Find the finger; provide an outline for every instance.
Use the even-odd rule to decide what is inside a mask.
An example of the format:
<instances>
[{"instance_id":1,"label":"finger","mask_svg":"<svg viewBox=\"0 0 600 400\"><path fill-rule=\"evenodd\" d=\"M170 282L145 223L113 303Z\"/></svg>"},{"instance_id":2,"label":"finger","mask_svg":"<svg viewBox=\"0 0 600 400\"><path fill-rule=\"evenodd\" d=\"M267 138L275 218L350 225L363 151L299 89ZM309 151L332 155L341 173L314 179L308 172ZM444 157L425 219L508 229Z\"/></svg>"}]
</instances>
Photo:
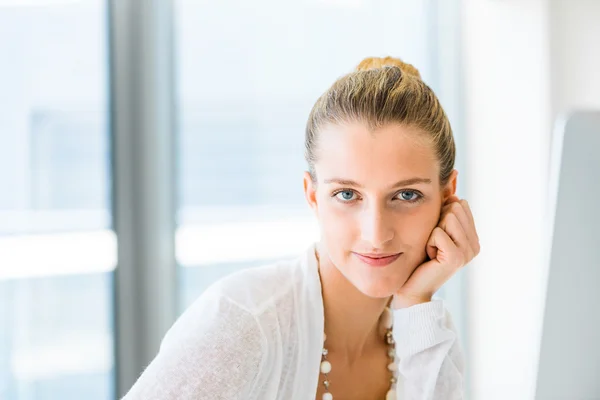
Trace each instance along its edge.
<instances>
[{"instance_id":1,"label":"finger","mask_svg":"<svg viewBox=\"0 0 600 400\"><path fill-rule=\"evenodd\" d=\"M472 211L469 204L467 200L464 199L460 201L462 205L464 210L468 217L474 232L477 238L477 240L479 240Z\"/></svg>"},{"instance_id":2,"label":"finger","mask_svg":"<svg viewBox=\"0 0 600 400\"><path fill-rule=\"evenodd\" d=\"M479 245L479 238L476 230L474 221L467 202L466 200L460 200L460 202L450 204L444 207L442 213L441 222L450 212L456 215L464 230L470 243L472 248L478 253Z\"/></svg>"},{"instance_id":3,"label":"finger","mask_svg":"<svg viewBox=\"0 0 600 400\"><path fill-rule=\"evenodd\" d=\"M449 207L446 213L445 218L447 218L447 215L452 214L456 216L465 233L469 243L474 250L477 247L479 242L475 229L474 224L470 219L462 203L452 203Z\"/></svg>"},{"instance_id":4,"label":"finger","mask_svg":"<svg viewBox=\"0 0 600 400\"><path fill-rule=\"evenodd\" d=\"M429 247L435 247L437 250L437 260L442 264L456 266L460 266L464 265L464 256L461 250L456 245L450 236L440 227L436 227L433 232L427 245Z\"/></svg>"},{"instance_id":5,"label":"finger","mask_svg":"<svg viewBox=\"0 0 600 400\"><path fill-rule=\"evenodd\" d=\"M464 229L455 214L448 214L440 226L448 235L462 254L464 259L463 261L466 265L475 255L470 242Z\"/></svg>"},{"instance_id":6,"label":"finger","mask_svg":"<svg viewBox=\"0 0 600 400\"><path fill-rule=\"evenodd\" d=\"M450 195L444 202L442 205L442 207L438 221L439 222L441 221L452 205L453 204L457 203L461 200L456 196L454 195Z\"/></svg>"},{"instance_id":7,"label":"finger","mask_svg":"<svg viewBox=\"0 0 600 400\"><path fill-rule=\"evenodd\" d=\"M466 212L472 220L474 220L472 212L469 204L467 200L465 199L463 199L460 201L463 206L464 207Z\"/></svg>"},{"instance_id":8,"label":"finger","mask_svg":"<svg viewBox=\"0 0 600 400\"><path fill-rule=\"evenodd\" d=\"M455 202L459 202L460 200L461 199L457 196L455 195L450 195L446 200L444 203L444 206L448 205Z\"/></svg>"},{"instance_id":9,"label":"finger","mask_svg":"<svg viewBox=\"0 0 600 400\"><path fill-rule=\"evenodd\" d=\"M468 240L456 215L452 213L448 213L445 217L440 223L440 227L444 230L446 234L450 237L457 247L463 247Z\"/></svg>"},{"instance_id":10,"label":"finger","mask_svg":"<svg viewBox=\"0 0 600 400\"><path fill-rule=\"evenodd\" d=\"M432 260L436 259L437 255L437 249L436 247L427 245L426 247L426 251L428 256L430 260Z\"/></svg>"},{"instance_id":11,"label":"finger","mask_svg":"<svg viewBox=\"0 0 600 400\"><path fill-rule=\"evenodd\" d=\"M468 234L471 244L472 248L474 251L475 255L479 254L480 250L480 241L471 209L467 201L463 199L461 202L462 207L468 218L470 226L468 230Z\"/></svg>"},{"instance_id":12,"label":"finger","mask_svg":"<svg viewBox=\"0 0 600 400\"><path fill-rule=\"evenodd\" d=\"M466 233L473 227L465 210L463 208L462 203L458 202L453 203L448 205L444 207L442 212L444 217L450 214L455 214Z\"/></svg>"}]
</instances>

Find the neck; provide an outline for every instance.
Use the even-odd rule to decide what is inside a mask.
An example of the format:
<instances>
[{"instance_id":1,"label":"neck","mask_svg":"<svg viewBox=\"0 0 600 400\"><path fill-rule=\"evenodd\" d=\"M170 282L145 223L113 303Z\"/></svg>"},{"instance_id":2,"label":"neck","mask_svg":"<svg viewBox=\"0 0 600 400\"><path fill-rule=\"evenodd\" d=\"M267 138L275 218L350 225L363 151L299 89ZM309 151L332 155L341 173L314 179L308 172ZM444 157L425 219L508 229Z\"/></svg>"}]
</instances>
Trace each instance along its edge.
<instances>
[{"instance_id":1,"label":"neck","mask_svg":"<svg viewBox=\"0 0 600 400\"><path fill-rule=\"evenodd\" d=\"M321 282L324 309L325 329L328 350L332 351L345 358L351 363L372 350L382 345L384 332L380 323L380 318L390 300L389 298L374 298L367 296L358 290L333 264L326 253L317 247L317 257Z\"/></svg>"}]
</instances>

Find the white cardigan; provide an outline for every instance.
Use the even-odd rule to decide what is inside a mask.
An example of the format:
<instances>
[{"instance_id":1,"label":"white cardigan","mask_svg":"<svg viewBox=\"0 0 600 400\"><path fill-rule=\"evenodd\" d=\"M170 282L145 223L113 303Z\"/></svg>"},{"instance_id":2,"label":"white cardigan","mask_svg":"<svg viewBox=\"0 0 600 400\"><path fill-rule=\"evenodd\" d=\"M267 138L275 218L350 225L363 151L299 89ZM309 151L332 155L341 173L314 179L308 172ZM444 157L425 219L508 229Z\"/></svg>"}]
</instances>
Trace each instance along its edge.
<instances>
[{"instance_id":1,"label":"white cardigan","mask_svg":"<svg viewBox=\"0 0 600 400\"><path fill-rule=\"evenodd\" d=\"M324 310L314 244L299 258L262 267L244 270L229 276L215 283L188 308L165 335L157 355L123 399L130 400L204 399L209 400L315 400L318 385L324 329ZM399 364L398 400L450 400L463 399L464 371L463 355L449 315L439 299L432 302L394 311L394 333Z\"/></svg>"}]
</instances>

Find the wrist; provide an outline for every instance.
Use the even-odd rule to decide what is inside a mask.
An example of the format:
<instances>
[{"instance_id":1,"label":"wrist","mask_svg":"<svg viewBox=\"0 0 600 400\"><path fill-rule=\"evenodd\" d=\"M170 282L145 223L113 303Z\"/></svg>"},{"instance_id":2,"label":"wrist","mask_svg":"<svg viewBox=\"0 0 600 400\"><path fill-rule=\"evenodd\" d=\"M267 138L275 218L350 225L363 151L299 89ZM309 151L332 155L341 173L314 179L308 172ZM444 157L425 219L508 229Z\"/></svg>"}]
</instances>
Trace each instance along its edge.
<instances>
[{"instance_id":1,"label":"wrist","mask_svg":"<svg viewBox=\"0 0 600 400\"><path fill-rule=\"evenodd\" d=\"M410 295L395 295L391 303L392 309L402 309L411 307L420 304L431 302L433 296L427 295L418 296Z\"/></svg>"}]
</instances>

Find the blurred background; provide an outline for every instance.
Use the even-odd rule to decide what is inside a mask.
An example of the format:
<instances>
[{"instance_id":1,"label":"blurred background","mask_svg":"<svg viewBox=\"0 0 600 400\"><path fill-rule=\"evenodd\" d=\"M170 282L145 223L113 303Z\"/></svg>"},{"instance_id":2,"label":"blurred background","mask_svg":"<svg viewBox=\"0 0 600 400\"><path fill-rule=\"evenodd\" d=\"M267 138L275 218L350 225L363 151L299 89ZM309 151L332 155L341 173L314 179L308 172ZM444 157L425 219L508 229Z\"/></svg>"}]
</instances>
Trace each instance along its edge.
<instances>
[{"instance_id":1,"label":"blurred background","mask_svg":"<svg viewBox=\"0 0 600 400\"><path fill-rule=\"evenodd\" d=\"M351 71L364 57L393 55L415 65L440 99L451 120L458 145L459 195L470 200L482 239L482 255L441 290L455 316L469 360L469 399L531 399L542 312L546 246L544 234L552 127L559 113L575 108L600 108L600 2L593 0L260 0L250 2L239 0L0 0L0 400L68 399L113 400L124 394L156 352L162 336L178 315L211 283L230 272L298 254L319 235L302 193L304 125L314 101L337 77Z\"/></svg>"}]
</instances>

